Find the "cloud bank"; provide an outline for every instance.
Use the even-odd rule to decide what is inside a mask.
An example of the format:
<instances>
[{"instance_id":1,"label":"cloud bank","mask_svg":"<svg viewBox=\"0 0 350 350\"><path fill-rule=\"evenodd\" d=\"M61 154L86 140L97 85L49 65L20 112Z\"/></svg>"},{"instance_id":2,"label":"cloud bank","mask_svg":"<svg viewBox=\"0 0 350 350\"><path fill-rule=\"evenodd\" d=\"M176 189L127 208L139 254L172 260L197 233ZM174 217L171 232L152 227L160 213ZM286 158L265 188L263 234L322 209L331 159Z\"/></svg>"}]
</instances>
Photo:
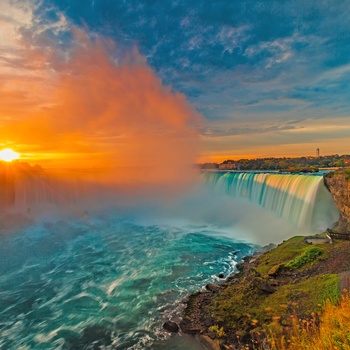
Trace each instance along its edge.
<instances>
[{"instance_id":1,"label":"cloud bank","mask_svg":"<svg viewBox=\"0 0 350 350\"><path fill-rule=\"evenodd\" d=\"M58 16L59 25L46 25L56 35L69 34L70 45L63 50L46 31L39 31L31 14L26 11L16 15L22 22L6 16L9 31L13 34L13 42L6 43L0 62L0 94L2 102L0 108L0 132L2 144L16 148L28 160L36 161L48 168L69 171L87 179L127 187L164 185L177 188L185 185L194 175L193 167L197 156L198 126L201 122L201 117L186 100L185 96L164 85L135 47L121 52L114 41L75 27L69 28L67 22Z\"/></svg>"}]
</instances>

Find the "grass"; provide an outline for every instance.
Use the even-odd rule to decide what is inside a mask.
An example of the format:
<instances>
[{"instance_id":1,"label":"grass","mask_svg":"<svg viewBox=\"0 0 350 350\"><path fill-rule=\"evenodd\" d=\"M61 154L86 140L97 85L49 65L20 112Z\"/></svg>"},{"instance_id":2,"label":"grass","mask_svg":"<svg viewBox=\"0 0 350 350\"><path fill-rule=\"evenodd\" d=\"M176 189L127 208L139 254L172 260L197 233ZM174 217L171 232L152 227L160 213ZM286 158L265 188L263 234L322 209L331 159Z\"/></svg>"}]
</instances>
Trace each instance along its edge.
<instances>
[{"instance_id":1,"label":"grass","mask_svg":"<svg viewBox=\"0 0 350 350\"><path fill-rule=\"evenodd\" d=\"M289 267L298 269L307 264L317 259L317 257L321 255L324 251L324 250L319 247L315 246L317 247L313 247L307 248L303 251L301 255L298 256L293 260L287 263L286 266Z\"/></svg>"},{"instance_id":2,"label":"grass","mask_svg":"<svg viewBox=\"0 0 350 350\"><path fill-rule=\"evenodd\" d=\"M254 288L253 281L247 278L242 281L233 288L229 287L220 293L217 297L213 299L210 306L212 315L218 323L222 322L228 327L232 329L239 329L243 331L248 331L250 327L250 319L256 318L257 310L257 306L262 304L264 300L264 295L258 290Z\"/></svg>"},{"instance_id":3,"label":"grass","mask_svg":"<svg viewBox=\"0 0 350 350\"><path fill-rule=\"evenodd\" d=\"M277 350L328 350L332 349L345 350L350 350L350 298L348 293L341 298L340 303L335 305L330 301L327 302L319 318L314 313L310 319L299 319L295 316L291 318L292 322L291 326L286 332L282 333L278 332L278 325L277 323L266 330L269 346L264 349Z\"/></svg>"},{"instance_id":4,"label":"grass","mask_svg":"<svg viewBox=\"0 0 350 350\"><path fill-rule=\"evenodd\" d=\"M330 244L312 245L305 242L304 237L296 236L284 242L276 248L264 254L256 260L256 265L252 268L235 283L234 282L215 296L209 306L210 314L214 319L217 328L211 330L220 338L241 339L246 334L258 334L257 338L263 334L275 334L277 338L271 338L271 343L290 340L289 331L296 327L295 320L303 319L308 325L312 323L312 318L316 317L319 321L319 316L327 304L327 300L333 304L339 302L339 292L338 288L339 280L338 274L320 274L308 277L307 270L319 262L319 259L327 257L328 251L335 246ZM301 277L305 271L306 275L295 280L294 274L302 271ZM297 348L282 348L274 347L270 349L299 349ZM272 283L279 281L277 287ZM282 265L282 273L278 271ZM236 330L234 334L229 330Z\"/></svg>"},{"instance_id":5,"label":"grass","mask_svg":"<svg viewBox=\"0 0 350 350\"><path fill-rule=\"evenodd\" d=\"M332 248L331 245L326 244L318 245L312 245L312 247L307 243L305 241L305 237L301 236L296 236L284 242L276 248L262 255L258 260L258 265L256 268L257 272L263 275L273 274L274 270L277 270L279 266L288 266L300 269L302 267L316 260L321 255L324 253L326 254L328 250Z\"/></svg>"},{"instance_id":6,"label":"grass","mask_svg":"<svg viewBox=\"0 0 350 350\"><path fill-rule=\"evenodd\" d=\"M313 312L320 312L324 307L327 301L330 300L335 304L339 299L339 295L338 286L339 278L337 274L326 274L311 278L295 284L287 284L280 287L277 291L266 298L259 308L261 309L259 318L267 321L272 320L276 316L280 317L285 325L289 325L289 319L293 314L297 314L301 317L306 317Z\"/></svg>"},{"instance_id":7,"label":"grass","mask_svg":"<svg viewBox=\"0 0 350 350\"><path fill-rule=\"evenodd\" d=\"M295 284L289 283L279 287L273 294L263 294L256 286L256 280L246 280L232 288L228 288L213 300L211 307L212 315L218 323L222 322L231 328L246 331L253 329L252 323L253 319L256 327L269 325L273 321L275 317L278 317L284 326L290 326L290 317L296 313L301 317L306 317L313 312L320 312L323 308L327 300L331 300L334 304L339 298L338 286L339 278L337 274L326 274L311 278Z\"/></svg>"},{"instance_id":8,"label":"grass","mask_svg":"<svg viewBox=\"0 0 350 350\"><path fill-rule=\"evenodd\" d=\"M276 248L266 253L258 260L259 264L256 269L260 274L265 275L270 271L270 269L276 266L287 263L293 259L301 253L305 249L310 246L304 241L304 237L300 236L296 236L284 242Z\"/></svg>"}]
</instances>

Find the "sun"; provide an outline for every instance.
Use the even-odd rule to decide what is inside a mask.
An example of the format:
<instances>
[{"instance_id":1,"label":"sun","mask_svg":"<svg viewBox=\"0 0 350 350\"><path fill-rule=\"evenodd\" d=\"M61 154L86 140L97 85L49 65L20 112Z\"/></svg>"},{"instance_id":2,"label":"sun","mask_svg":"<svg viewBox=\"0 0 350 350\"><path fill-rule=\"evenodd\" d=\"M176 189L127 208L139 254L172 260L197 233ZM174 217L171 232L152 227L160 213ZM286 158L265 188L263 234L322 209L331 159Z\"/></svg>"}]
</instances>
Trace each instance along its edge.
<instances>
[{"instance_id":1,"label":"sun","mask_svg":"<svg viewBox=\"0 0 350 350\"><path fill-rule=\"evenodd\" d=\"M7 148L0 151L0 160L8 162L10 162L19 158L20 154L16 152L9 148Z\"/></svg>"}]
</instances>

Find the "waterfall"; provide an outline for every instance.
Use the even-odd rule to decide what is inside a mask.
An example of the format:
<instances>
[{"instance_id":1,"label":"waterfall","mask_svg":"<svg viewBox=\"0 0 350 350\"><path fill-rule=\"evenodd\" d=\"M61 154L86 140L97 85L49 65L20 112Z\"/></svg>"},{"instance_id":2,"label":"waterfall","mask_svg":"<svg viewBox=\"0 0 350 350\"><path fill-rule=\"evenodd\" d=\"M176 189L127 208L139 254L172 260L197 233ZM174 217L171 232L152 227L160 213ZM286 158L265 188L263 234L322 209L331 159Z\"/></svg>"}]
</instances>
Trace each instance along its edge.
<instances>
[{"instance_id":1,"label":"waterfall","mask_svg":"<svg viewBox=\"0 0 350 350\"><path fill-rule=\"evenodd\" d=\"M323 176L307 175L285 174L229 172L226 173L220 172L203 173L204 181L214 190L236 198L243 198L264 208L287 220L294 225L308 232L325 229L324 225L332 225L338 218L339 214L331 195L324 185Z\"/></svg>"},{"instance_id":2,"label":"waterfall","mask_svg":"<svg viewBox=\"0 0 350 350\"><path fill-rule=\"evenodd\" d=\"M37 174L25 174L25 176L17 176L14 183L14 207L23 209L31 207L54 206L65 206L74 204L79 197L77 185L73 186L73 184L66 181L59 180L45 175Z\"/></svg>"},{"instance_id":3,"label":"waterfall","mask_svg":"<svg viewBox=\"0 0 350 350\"><path fill-rule=\"evenodd\" d=\"M17 162L13 164L6 164L0 163L0 216L9 213L21 213L32 217L36 217L40 214L63 209L67 211L78 211L78 201L84 201L84 195L86 191L87 184L77 180L68 180L44 172L40 167L30 166L26 163L21 162Z\"/></svg>"}]
</instances>

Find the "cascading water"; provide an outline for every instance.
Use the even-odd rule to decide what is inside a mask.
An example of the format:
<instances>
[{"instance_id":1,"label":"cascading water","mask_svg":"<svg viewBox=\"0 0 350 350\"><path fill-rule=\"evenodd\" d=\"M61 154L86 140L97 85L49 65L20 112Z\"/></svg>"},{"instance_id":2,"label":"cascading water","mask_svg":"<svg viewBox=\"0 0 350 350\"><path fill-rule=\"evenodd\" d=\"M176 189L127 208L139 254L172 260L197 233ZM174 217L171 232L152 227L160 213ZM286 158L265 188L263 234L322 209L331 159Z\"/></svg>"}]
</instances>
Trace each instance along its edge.
<instances>
[{"instance_id":1,"label":"cascading water","mask_svg":"<svg viewBox=\"0 0 350 350\"><path fill-rule=\"evenodd\" d=\"M254 203L274 213L307 232L313 232L321 229L325 229L320 221L326 222L332 224L337 220L339 214L330 194L325 187L322 176L261 173L219 172L203 173L204 181L213 189L220 192L236 198L245 198Z\"/></svg>"},{"instance_id":2,"label":"cascading water","mask_svg":"<svg viewBox=\"0 0 350 350\"><path fill-rule=\"evenodd\" d=\"M319 219L321 228L325 229L323 220L330 223L338 213L320 177L274 174L208 173L203 175L205 182L177 201L154 202L152 196L127 207L120 196L114 196L115 200L101 209L91 208L86 216L78 215L63 216L58 213L37 219L30 220L10 231L4 223L4 218L0 218L0 349L57 349L66 350L83 349L128 350L203 349L182 336L172 337L162 329L163 322L168 319L177 321L184 297L208 283L219 281L218 274L229 275L234 272L236 263L256 249L255 243L277 242L299 233L295 226L313 226ZM101 197L94 196L90 190L84 200L76 201L87 188L60 182L38 173L10 177L5 174L0 180L0 205L26 209L46 207L50 204L65 208L69 211L84 212L88 204L99 206ZM295 224L287 227L287 219ZM275 214L286 219L275 218Z\"/></svg>"},{"instance_id":3,"label":"cascading water","mask_svg":"<svg viewBox=\"0 0 350 350\"><path fill-rule=\"evenodd\" d=\"M20 162L16 162L13 164L5 164L0 161L0 218L9 213L20 213L28 216L32 218L37 218L49 213L55 213L62 212L62 208L68 211L77 211L80 202L84 202L86 193L92 194L91 190L93 186L85 181L81 181L77 178L68 180L63 177L56 176L46 173L38 166L31 166L26 163Z\"/></svg>"}]
</instances>

